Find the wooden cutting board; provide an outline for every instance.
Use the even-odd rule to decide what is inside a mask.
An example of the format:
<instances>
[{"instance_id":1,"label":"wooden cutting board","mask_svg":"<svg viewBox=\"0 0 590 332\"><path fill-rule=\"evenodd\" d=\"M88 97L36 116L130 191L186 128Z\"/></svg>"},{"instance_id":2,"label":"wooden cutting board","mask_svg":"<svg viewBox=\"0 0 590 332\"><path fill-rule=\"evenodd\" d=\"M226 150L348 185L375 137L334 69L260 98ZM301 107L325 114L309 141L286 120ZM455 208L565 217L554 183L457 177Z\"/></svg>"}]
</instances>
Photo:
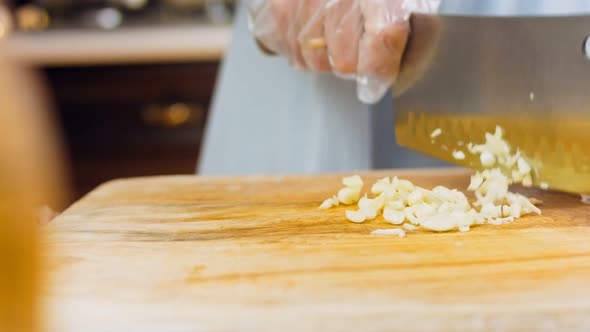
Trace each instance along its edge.
<instances>
[{"instance_id":1,"label":"wooden cutting board","mask_svg":"<svg viewBox=\"0 0 590 332\"><path fill-rule=\"evenodd\" d=\"M345 221L344 207L318 212L317 205L340 188L340 174L327 176L251 177L161 177L120 180L105 184L72 206L49 226L47 259L51 282L45 297L49 326L55 331L393 331L590 331L590 206L582 204L576 196L551 192L516 190L544 201L542 216L527 217L507 226L480 226L467 233L433 233L422 231L410 232L406 238L370 236L370 231L390 226L380 219L358 225ZM366 174L366 184L386 175L398 175L426 187L440 185L465 189L469 174L462 170L397 170Z\"/></svg>"}]
</instances>

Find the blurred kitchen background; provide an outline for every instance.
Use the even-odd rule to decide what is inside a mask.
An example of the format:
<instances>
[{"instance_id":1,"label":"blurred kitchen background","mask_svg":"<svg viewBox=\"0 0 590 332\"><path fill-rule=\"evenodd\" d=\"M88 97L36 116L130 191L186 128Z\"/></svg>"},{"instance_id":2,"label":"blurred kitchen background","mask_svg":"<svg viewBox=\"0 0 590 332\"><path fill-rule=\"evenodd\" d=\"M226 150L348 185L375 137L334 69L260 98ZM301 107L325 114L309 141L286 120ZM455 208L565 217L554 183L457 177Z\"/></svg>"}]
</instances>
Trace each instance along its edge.
<instances>
[{"instance_id":1,"label":"blurred kitchen background","mask_svg":"<svg viewBox=\"0 0 590 332\"><path fill-rule=\"evenodd\" d=\"M47 0L25 1L9 0L0 5L0 39L6 39L1 45L43 73L47 82L70 162L74 193L72 199L78 198L99 184L113 178L163 174L195 173L202 136L221 58L231 38L231 27L234 4L234 0Z\"/></svg>"}]
</instances>

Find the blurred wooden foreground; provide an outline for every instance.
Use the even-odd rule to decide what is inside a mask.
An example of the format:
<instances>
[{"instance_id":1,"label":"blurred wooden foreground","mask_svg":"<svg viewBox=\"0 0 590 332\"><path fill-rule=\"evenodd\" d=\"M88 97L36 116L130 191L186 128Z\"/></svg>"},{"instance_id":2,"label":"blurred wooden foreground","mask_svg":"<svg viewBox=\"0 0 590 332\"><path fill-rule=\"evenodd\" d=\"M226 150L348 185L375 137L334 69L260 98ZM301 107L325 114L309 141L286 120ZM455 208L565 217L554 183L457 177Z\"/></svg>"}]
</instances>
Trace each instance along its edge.
<instances>
[{"instance_id":1,"label":"blurred wooden foreground","mask_svg":"<svg viewBox=\"0 0 590 332\"><path fill-rule=\"evenodd\" d=\"M39 252L42 251L39 231L38 216L44 205L60 208L63 185L60 163L61 158L46 110L48 104L45 99L40 82L33 73L19 66L0 54L0 331L42 331L42 311L39 307L37 299L42 286L42 274L40 270Z\"/></svg>"}]
</instances>

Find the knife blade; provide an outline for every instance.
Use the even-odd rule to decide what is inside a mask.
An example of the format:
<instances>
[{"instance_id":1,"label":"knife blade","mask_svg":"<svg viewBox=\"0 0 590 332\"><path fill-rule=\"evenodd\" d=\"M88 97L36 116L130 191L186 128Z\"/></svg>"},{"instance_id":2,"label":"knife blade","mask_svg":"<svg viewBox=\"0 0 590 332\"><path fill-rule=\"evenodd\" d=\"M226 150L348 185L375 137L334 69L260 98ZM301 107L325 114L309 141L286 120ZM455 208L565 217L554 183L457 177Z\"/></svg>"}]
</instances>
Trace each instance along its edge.
<instances>
[{"instance_id":1,"label":"knife blade","mask_svg":"<svg viewBox=\"0 0 590 332\"><path fill-rule=\"evenodd\" d=\"M510 145L521 150L537 170L533 180L536 186L546 182L550 188L577 193L590 193L590 63L585 47L590 31L590 16L532 17L488 17L412 14L410 21L412 32L402 60L401 70L394 87L395 130L398 144L462 166L478 169L482 168L480 160L465 149L467 142L482 143L486 132L494 132L495 126L501 126ZM467 157L463 160L453 159L453 151L463 151ZM434 141L429 135L440 127L442 134Z\"/></svg>"}]
</instances>

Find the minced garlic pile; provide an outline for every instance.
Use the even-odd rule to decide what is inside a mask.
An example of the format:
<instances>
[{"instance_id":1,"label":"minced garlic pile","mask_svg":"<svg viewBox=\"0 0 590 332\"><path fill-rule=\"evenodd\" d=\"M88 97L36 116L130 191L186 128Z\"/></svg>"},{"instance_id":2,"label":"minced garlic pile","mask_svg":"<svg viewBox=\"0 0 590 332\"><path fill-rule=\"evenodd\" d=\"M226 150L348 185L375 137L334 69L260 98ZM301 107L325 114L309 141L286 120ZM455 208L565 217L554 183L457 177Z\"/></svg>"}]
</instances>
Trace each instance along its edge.
<instances>
[{"instance_id":1,"label":"minced garlic pile","mask_svg":"<svg viewBox=\"0 0 590 332\"><path fill-rule=\"evenodd\" d=\"M430 190L415 185L409 181L396 178L391 179L387 177L377 181L371 188L372 198L366 194L361 197L363 182L360 176L345 177L343 181L344 187L335 196L324 201L319 208L323 210L342 204L351 205L358 203L358 209L345 211L347 219L356 224L375 219L379 214L389 223L404 228L379 229L373 232L374 235L392 235L405 236L405 230L412 231L419 227L438 232L456 230L463 232L469 231L471 226L488 223L496 225L510 223L524 215L541 212L528 198L519 194L509 192L509 185L513 183L521 183L526 186L533 185L533 169L519 151L513 152L508 144L502 137L502 129L498 126L494 134L486 133L486 143L479 145L467 144L468 153L479 155L484 171L475 173L471 178L471 183L467 190L474 192L476 201L471 204L463 192L442 186L438 186ZM457 159L465 159L465 152L455 150L452 155ZM430 137L435 138L442 133L438 128ZM547 188L546 184L541 184L541 188Z\"/></svg>"}]
</instances>

